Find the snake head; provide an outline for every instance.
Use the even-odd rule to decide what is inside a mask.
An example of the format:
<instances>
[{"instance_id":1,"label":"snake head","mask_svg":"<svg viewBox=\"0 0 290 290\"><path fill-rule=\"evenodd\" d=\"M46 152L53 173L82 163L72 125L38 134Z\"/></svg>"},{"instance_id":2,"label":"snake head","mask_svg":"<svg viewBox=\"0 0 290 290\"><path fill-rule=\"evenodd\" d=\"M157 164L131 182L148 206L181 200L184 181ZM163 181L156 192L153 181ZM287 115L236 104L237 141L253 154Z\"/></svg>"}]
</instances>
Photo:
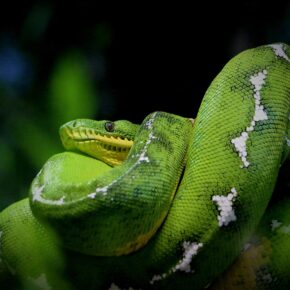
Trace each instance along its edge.
<instances>
[{"instance_id":1,"label":"snake head","mask_svg":"<svg viewBox=\"0 0 290 290\"><path fill-rule=\"evenodd\" d=\"M100 160L112 166L118 165L125 160L133 144L134 138L139 126L128 121L122 120L114 122L105 120L101 121L97 121L89 119L78 119L69 122L61 126L59 131L62 143L66 150L81 152Z\"/></svg>"}]
</instances>

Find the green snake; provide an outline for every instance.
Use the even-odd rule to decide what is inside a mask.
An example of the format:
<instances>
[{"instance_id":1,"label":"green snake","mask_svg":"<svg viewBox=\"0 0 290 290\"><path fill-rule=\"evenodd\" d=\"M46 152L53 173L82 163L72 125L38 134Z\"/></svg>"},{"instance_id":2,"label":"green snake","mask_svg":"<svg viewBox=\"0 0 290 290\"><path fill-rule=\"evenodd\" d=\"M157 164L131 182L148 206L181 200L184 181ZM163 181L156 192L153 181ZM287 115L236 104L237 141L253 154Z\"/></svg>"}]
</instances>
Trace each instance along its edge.
<instances>
[{"instance_id":1,"label":"green snake","mask_svg":"<svg viewBox=\"0 0 290 290\"><path fill-rule=\"evenodd\" d=\"M288 289L290 278L290 199L286 196L266 211L275 186L280 167L287 158L290 150L290 48L284 43L274 43L243 51L230 60L213 81L206 92L195 120L163 112L155 112L146 117L140 126L124 120L113 122L82 119L72 121L59 128L62 141L67 151L53 156L48 160L32 182L29 198L16 202L0 213L0 279L6 283L19 279L22 286L28 289L256 289Z\"/></svg>"}]
</instances>

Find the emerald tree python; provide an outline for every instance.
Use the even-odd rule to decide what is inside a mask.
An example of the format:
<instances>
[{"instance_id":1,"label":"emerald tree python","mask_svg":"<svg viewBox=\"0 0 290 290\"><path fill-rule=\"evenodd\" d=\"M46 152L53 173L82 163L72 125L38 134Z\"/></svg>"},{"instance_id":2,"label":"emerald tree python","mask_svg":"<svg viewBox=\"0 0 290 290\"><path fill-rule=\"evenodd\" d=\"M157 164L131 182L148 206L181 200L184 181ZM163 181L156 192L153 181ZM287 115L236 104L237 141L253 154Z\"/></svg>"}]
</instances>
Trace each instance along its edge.
<instances>
[{"instance_id":1,"label":"emerald tree python","mask_svg":"<svg viewBox=\"0 0 290 290\"><path fill-rule=\"evenodd\" d=\"M68 151L51 157L43 167L32 183L29 198L11 205L0 213L0 276L5 286L19 278L22 286L28 289L245 289L288 289L290 278L290 198L283 197L281 201L267 209L275 185L279 170L290 151L290 82L289 47L281 42L262 46L242 52L229 61L208 88L194 122L190 119L163 112L155 112L146 117L140 126L126 121L111 122L107 121L77 120L65 124L60 130L63 144Z\"/></svg>"}]
</instances>

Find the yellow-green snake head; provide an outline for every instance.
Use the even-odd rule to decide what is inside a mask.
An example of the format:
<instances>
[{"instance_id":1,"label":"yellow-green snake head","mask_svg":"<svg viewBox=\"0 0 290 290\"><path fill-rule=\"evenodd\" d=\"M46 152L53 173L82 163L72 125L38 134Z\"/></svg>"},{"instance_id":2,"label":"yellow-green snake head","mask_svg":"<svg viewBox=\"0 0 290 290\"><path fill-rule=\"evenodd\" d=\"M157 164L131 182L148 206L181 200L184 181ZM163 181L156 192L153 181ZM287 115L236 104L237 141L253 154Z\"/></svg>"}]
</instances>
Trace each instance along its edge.
<instances>
[{"instance_id":1,"label":"yellow-green snake head","mask_svg":"<svg viewBox=\"0 0 290 290\"><path fill-rule=\"evenodd\" d=\"M126 158L131 147L132 147L134 138L139 126L126 120L122 120L114 122L105 120L103 121L96 121L88 119L76 119L78 120L71 121L61 126L59 131L64 148L71 151L79 151L102 161L112 166L119 165Z\"/></svg>"}]
</instances>

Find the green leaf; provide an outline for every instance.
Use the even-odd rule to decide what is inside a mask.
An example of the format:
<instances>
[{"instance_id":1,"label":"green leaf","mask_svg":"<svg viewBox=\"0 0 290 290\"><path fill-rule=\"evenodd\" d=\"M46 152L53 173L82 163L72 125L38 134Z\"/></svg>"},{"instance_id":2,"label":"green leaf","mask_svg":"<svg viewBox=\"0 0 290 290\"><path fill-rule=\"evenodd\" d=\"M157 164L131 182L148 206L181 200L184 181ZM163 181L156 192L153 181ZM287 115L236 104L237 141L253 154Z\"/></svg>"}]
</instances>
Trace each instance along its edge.
<instances>
[{"instance_id":1,"label":"green leaf","mask_svg":"<svg viewBox=\"0 0 290 290\"><path fill-rule=\"evenodd\" d=\"M60 58L53 72L50 84L49 95L50 115L53 119L53 123L58 127L68 121L78 118L93 118L97 111L98 100L95 88L89 73L87 61L85 57L78 52L74 51L75 52L70 52Z\"/></svg>"}]
</instances>

